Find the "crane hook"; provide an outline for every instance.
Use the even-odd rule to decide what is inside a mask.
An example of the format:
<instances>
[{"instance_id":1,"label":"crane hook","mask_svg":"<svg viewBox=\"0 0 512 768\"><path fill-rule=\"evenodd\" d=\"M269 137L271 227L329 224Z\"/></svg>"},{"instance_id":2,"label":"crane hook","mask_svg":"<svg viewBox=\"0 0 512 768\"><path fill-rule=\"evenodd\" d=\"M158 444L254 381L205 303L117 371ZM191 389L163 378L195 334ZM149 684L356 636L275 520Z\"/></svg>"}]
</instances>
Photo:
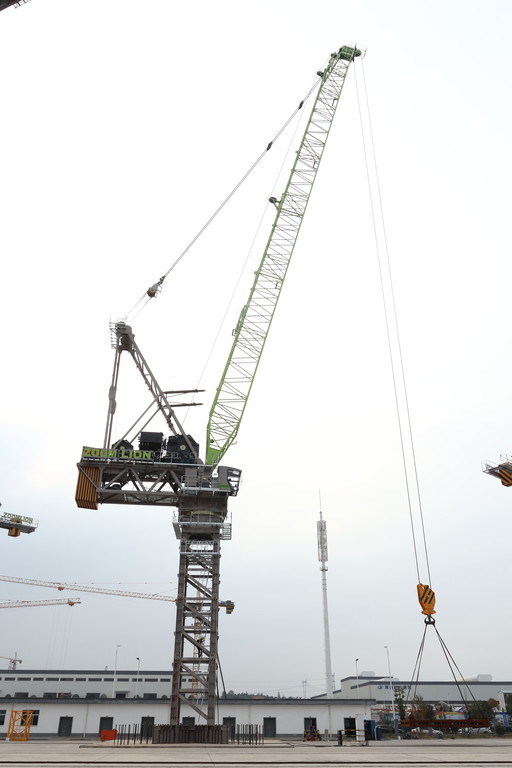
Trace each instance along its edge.
<instances>
[{"instance_id":1,"label":"crane hook","mask_svg":"<svg viewBox=\"0 0 512 768\"><path fill-rule=\"evenodd\" d=\"M429 618L436 613L435 608L436 599L435 592L431 589L429 585L425 585L420 583L421 584L417 584L417 590L418 598L422 611L421 613ZM426 621L426 623L436 623L433 619L432 621Z\"/></svg>"}]
</instances>

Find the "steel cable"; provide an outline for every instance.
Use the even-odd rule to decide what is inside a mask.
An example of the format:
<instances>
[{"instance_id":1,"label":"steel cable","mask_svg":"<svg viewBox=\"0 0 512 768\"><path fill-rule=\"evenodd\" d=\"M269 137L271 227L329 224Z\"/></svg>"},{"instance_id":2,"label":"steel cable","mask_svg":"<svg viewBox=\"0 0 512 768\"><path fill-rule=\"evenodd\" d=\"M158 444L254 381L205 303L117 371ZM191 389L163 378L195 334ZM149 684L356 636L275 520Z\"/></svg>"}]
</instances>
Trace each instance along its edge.
<instances>
[{"instance_id":1,"label":"steel cable","mask_svg":"<svg viewBox=\"0 0 512 768\"><path fill-rule=\"evenodd\" d=\"M160 278L155 285L161 287L164 280L183 258L218 215L237 191L251 174L281 135L286 129L290 123L308 100L318 85L319 79L317 78L312 86L300 103L269 143L265 149L257 158L226 197L215 210L185 248L174 261L169 268ZM142 295L128 312L125 317L127 319L143 300L147 294L145 291ZM138 315L145 306L145 305L139 311Z\"/></svg>"},{"instance_id":2,"label":"steel cable","mask_svg":"<svg viewBox=\"0 0 512 768\"><path fill-rule=\"evenodd\" d=\"M366 105L368 116L368 122L374 165L377 193L380 211L380 218L382 226L383 237L391 299L399 358L405 405L411 449L412 460L421 526L427 572L430 586L432 587L428 549L425 528L422 502L418 475L414 440L410 413L408 393L406 381L398 319L387 237L380 184L372 125L363 61L361 61L361 67Z\"/></svg>"},{"instance_id":3,"label":"steel cable","mask_svg":"<svg viewBox=\"0 0 512 768\"><path fill-rule=\"evenodd\" d=\"M258 225L256 229L246 256L238 275L224 313L217 330L199 377L194 388L199 389L205 373L218 340L242 278L245 273L246 267L253 250L256 241L262 227L266 212L268 208L268 201L266 201ZM300 119L290 139L289 145L275 179L272 189L272 195L274 194L287 157L288 157L300 125ZM190 409L190 405L185 412L182 422L185 425ZM192 398L193 403L195 399L195 394Z\"/></svg>"},{"instance_id":4,"label":"steel cable","mask_svg":"<svg viewBox=\"0 0 512 768\"><path fill-rule=\"evenodd\" d=\"M377 257L380 285L384 312L387 341L391 367L394 394L397 417L402 458L412 536L418 582L421 581L412 506L411 494L407 469L407 463L400 405L391 338L390 322L384 284L384 280L377 227L370 175L368 156L364 131L357 76L357 67L354 67L354 76L356 87L357 99L365 164L369 195L375 245Z\"/></svg>"}]
</instances>

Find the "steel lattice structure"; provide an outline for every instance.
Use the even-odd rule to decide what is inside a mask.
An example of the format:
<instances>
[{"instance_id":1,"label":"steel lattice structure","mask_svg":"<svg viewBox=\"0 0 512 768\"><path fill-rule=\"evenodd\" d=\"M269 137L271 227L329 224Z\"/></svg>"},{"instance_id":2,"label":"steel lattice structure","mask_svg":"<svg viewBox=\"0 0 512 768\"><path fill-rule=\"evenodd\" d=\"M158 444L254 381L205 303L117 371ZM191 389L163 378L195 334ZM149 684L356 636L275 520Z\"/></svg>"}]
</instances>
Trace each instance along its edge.
<instances>
[{"instance_id":1,"label":"steel lattice structure","mask_svg":"<svg viewBox=\"0 0 512 768\"><path fill-rule=\"evenodd\" d=\"M280 200L269 198L277 210L270 234L246 304L243 308L236 328L234 341L211 409L207 433L206 463L217 464L236 437L280 295L334 117L350 63L360 52L355 48L343 47L332 55L324 72L320 73L322 80L284 192Z\"/></svg>"},{"instance_id":2,"label":"steel lattice structure","mask_svg":"<svg viewBox=\"0 0 512 768\"><path fill-rule=\"evenodd\" d=\"M185 702L201 716L204 712L212 713L211 724L215 723L214 712L217 693L218 625L220 573L220 525L201 525L201 534L209 533L209 539L197 539L198 530L186 525L182 527L178 584L176 628L173 667L171 706L171 724L179 724L180 703Z\"/></svg>"}]
</instances>

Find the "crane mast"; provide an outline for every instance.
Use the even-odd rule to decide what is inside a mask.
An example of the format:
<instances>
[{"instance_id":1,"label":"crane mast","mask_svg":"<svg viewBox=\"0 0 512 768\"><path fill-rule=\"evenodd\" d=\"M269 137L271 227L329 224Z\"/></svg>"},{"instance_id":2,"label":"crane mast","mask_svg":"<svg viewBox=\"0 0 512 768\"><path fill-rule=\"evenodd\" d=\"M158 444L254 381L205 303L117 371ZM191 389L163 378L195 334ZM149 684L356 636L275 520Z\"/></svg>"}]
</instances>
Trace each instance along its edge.
<instances>
[{"instance_id":1,"label":"crane mast","mask_svg":"<svg viewBox=\"0 0 512 768\"><path fill-rule=\"evenodd\" d=\"M336 111L350 62L362 53L356 48L344 46L331 55L327 68L321 73L321 83L301 142L283 194L280 199L270 198L276 209L274 222L246 304L242 310L234 333L235 337L210 411L206 441L206 464L217 465L236 437L245 409L294 249Z\"/></svg>"}]
</instances>

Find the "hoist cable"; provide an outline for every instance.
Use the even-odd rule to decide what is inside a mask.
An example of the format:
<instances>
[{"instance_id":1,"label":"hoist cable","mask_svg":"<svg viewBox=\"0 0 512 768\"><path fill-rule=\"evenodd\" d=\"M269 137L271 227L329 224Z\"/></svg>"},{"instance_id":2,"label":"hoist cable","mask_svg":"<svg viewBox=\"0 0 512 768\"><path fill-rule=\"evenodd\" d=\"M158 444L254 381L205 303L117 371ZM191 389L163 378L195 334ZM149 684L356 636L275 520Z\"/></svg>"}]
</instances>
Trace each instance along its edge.
<instances>
[{"instance_id":1,"label":"hoist cable","mask_svg":"<svg viewBox=\"0 0 512 768\"><path fill-rule=\"evenodd\" d=\"M204 375L225 322L226 318L231 307L239 285L246 269L247 264L253 251L254 246L262 226L268 207L268 201L266 201L257 227L254 234L253 238L233 289L224 313L200 374L200 375L195 387L196 389L200 388ZM298 131L301 121L299 120L290 139L289 145L277 174L273 185L271 195L273 195L275 191L286 161L289 156L290 150ZM184 426L190 410L190 405L186 411L182 421Z\"/></svg>"},{"instance_id":2,"label":"hoist cable","mask_svg":"<svg viewBox=\"0 0 512 768\"><path fill-rule=\"evenodd\" d=\"M132 319L132 321L136 319L146 306L149 302L151 300L150 297L145 294L141 298L137 303L132 310L133 311L138 304L140 304L143 299L146 298L146 300L138 310L135 314Z\"/></svg>"},{"instance_id":3,"label":"hoist cable","mask_svg":"<svg viewBox=\"0 0 512 768\"><path fill-rule=\"evenodd\" d=\"M421 666L422 658L424 649L427 625L425 625L424 631L418 652L412 675L411 681L414 685L413 696L413 701L416 696L417 687L418 683ZM409 688L405 702L405 705L407 705L411 691Z\"/></svg>"},{"instance_id":4,"label":"hoist cable","mask_svg":"<svg viewBox=\"0 0 512 768\"><path fill-rule=\"evenodd\" d=\"M361 108L357 75L357 67L354 67L354 78L355 82L363 148L371 212L381 291L384 312L387 341L390 360L394 393L404 474L412 536L413 545L418 581L421 582L415 529L412 508L411 494L409 484L404 438L396 375L392 349L390 325L384 285L384 280L377 228L375 211L372 193L368 156L364 132L362 112Z\"/></svg>"},{"instance_id":5,"label":"hoist cable","mask_svg":"<svg viewBox=\"0 0 512 768\"><path fill-rule=\"evenodd\" d=\"M468 707L460 683L456 676L455 671L457 671L462 682L474 701L476 701L474 694L468 684L465 680L456 662L441 636L434 621L425 621L425 626L414 668L411 680L413 685L412 694L412 702L416 698L416 694L419 681L420 668L425 645L427 627L431 625L433 626L450 670L461 699L468 713ZM410 694L409 690L404 705L408 704Z\"/></svg>"},{"instance_id":6,"label":"hoist cable","mask_svg":"<svg viewBox=\"0 0 512 768\"><path fill-rule=\"evenodd\" d=\"M310 97L315 90L319 82L317 77L313 85L290 116L278 131L274 137L268 144L264 151L261 153L223 201L219 205L185 248L174 261L169 268L160 278L155 285L161 286L163 282L170 273L184 257L221 211L254 170L288 126ZM133 311L137 308L146 295L146 291L128 312L125 317L129 317Z\"/></svg>"},{"instance_id":7,"label":"hoist cable","mask_svg":"<svg viewBox=\"0 0 512 768\"><path fill-rule=\"evenodd\" d=\"M361 67L368 120L369 132L371 143L375 174L377 194L379 204L384 246L390 290L392 308L396 333L396 337L400 366L408 428L411 448L411 452L422 533L424 550L429 586L433 587L432 583L422 503L417 467L415 447L413 435L405 373L398 319L392 275L385 221L375 147L369 102L363 61L361 61Z\"/></svg>"},{"instance_id":8,"label":"hoist cable","mask_svg":"<svg viewBox=\"0 0 512 768\"><path fill-rule=\"evenodd\" d=\"M461 698L465 705L467 711L467 704L452 667L452 662L466 688L469 692L473 700L476 701L475 697L471 689L465 680L453 657L439 633L436 626L433 625L439 640L448 664L452 673L456 685L459 691Z\"/></svg>"},{"instance_id":9,"label":"hoist cable","mask_svg":"<svg viewBox=\"0 0 512 768\"><path fill-rule=\"evenodd\" d=\"M421 582L416 536L408 474L409 467L406 454L402 421L402 411L399 400L395 367L395 357L391 343L390 314L394 325L394 335L399 365L410 451L414 481L418 507L426 568L430 587L432 586L429 556L413 434L398 318L382 199L369 102L363 63L361 62L363 84L375 183L384 248L386 273L389 299L386 298L382 261L376 222L373 194L357 79L355 74L356 89L371 210L386 328L399 430L413 544L418 581ZM468 709L455 669L474 700L474 695L465 680L452 655L438 631L434 620L429 615L425 621L425 626L411 680L412 685L413 703L416 696L425 644L427 626L433 626L463 703ZM406 699L406 705L410 694L410 690Z\"/></svg>"}]
</instances>

